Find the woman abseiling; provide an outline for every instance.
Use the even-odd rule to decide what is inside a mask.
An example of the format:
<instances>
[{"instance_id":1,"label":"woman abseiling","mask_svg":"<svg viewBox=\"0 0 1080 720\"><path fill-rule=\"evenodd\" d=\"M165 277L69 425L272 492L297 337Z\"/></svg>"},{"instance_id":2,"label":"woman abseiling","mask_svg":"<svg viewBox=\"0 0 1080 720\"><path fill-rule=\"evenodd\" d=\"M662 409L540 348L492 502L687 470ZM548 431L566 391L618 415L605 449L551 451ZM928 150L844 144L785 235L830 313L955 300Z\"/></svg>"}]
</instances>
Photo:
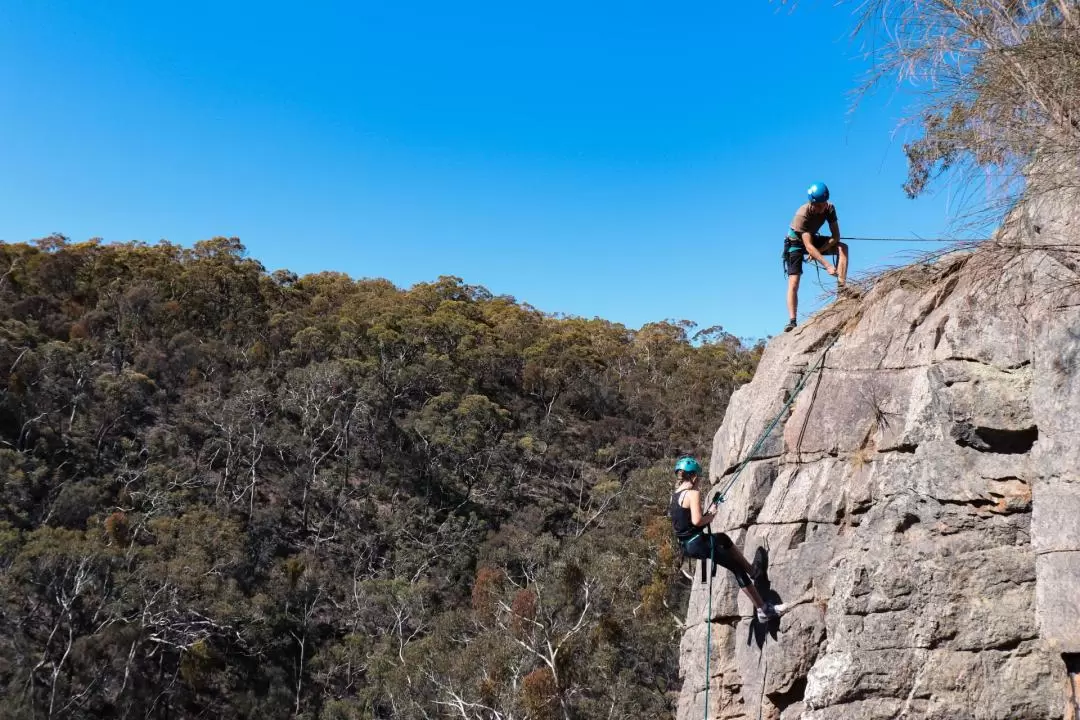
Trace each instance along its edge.
<instances>
[{"instance_id":1,"label":"woman abseiling","mask_svg":"<svg viewBox=\"0 0 1080 720\"><path fill-rule=\"evenodd\" d=\"M699 559L708 559L732 572L738 585L752 601L757 619L764 623L779 617L779 613L773 605L764 601L754 584L761 570L756 557L754 566L750 564L725 533L710 533L705 531L716 515L715 510L703 516L701 508L701 495L698 488L701 466L693 457L685 456L677 461L675 467L676 487L671 497L669 512L674 532L686 556Z\"/></svg>"}]
</instances>

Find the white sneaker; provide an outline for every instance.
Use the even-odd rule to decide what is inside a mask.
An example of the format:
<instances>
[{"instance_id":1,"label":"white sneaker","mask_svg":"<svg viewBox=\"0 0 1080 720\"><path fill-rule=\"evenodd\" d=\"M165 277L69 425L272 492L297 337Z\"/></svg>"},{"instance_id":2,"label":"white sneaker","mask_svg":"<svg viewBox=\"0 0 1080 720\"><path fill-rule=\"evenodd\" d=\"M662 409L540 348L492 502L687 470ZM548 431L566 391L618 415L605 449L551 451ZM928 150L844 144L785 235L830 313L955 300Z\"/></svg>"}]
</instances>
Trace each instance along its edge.
<instances>
[{"instance_id":1,"label":"white sneaker","mask_svg":"<svg viewBox=\"0 0 1080 720\"><path fill-rule=\"evenodd\" d=\"M762 623L766 623L779 618L790 608L785 604L776 604L766 603L764 607L755 609L755 614L758 621Z\"/></svg>"}]
</instances>

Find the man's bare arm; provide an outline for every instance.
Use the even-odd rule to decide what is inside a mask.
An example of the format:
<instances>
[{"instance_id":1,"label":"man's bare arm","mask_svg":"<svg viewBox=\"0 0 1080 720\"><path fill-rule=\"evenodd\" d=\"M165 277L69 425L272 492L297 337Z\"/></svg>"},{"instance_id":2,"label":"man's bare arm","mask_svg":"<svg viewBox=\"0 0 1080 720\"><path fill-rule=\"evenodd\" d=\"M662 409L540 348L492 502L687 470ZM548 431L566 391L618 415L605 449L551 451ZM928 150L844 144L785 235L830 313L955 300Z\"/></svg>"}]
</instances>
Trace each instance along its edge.
<instances>
[{"instance_id":1,"label":"man's bare arm","mask_svg":"<svg viewBox=\"0 0 1080 720\"><path fill-rule=\"evenodd\" d=\"M804 247L811 258L822 264L830 275L834 275L836 270L813 245L813 237L811 233L807 232L802 232L801 234Z\"/></svg>"}]
</instances>

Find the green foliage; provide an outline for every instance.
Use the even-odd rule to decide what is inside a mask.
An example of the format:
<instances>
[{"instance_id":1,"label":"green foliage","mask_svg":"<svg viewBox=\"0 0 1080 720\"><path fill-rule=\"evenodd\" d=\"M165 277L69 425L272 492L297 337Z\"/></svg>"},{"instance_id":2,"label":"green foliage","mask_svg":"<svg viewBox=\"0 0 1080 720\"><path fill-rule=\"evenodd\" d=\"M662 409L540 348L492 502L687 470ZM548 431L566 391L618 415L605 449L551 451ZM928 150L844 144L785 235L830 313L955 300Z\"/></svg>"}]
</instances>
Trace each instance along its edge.
<instances>
[{"instance_id":1,"label":"green foliage","mask_svg":"<svg viewBox=\"0 0 1080 720\"><path fill-rule=\"evenodd\" d=\"M598 319L556 318L450 276L403 291L382 280L354 281L341 274L266 273L235 238L216 238L186 249L171 245L76 243L56 235L30 245L0 245L0 442L0 685L5 691L5 717L275 717L346 718L672 716L670 689L678 683L671 608L682 596L664 515L673 456L705 449L735 387L751 378L760 353L714 327L692 335L692 323L653 323L636 332Z\"/></svg>"}]
</instances>

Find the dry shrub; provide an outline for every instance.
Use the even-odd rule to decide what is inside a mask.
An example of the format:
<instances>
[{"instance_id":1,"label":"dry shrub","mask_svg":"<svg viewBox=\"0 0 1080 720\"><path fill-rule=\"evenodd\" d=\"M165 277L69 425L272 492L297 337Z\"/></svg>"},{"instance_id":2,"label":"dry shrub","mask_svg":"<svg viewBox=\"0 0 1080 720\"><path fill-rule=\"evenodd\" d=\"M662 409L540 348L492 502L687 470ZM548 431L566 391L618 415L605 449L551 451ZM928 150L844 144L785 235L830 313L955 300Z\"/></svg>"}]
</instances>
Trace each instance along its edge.
<instances>
[{"instance_id":1,"label":"dry shrub","mask_svg":"<svg viewBox=\"0 0 1080 720\"><path fill-rule=\"evenodd\" d=\"M536 616L537 606L537 598L535 592L529 589L523 589L515 593L511 606L511 629L516 636L520 637L528 635Z\"/></svg>"},{"instance_id":2,"label":"dry shrub","mask_svg":"<svg viewBox=\"0 0 1080 720\"><path fill-rule=\"evenodd\" d=\"M865 92L891 77L915 85L920 91L916 104L908 113L907 123L915 128L915 138L905 144L909 173L904 189L912 197L922 194L934 178L948 171L969 182L966 196L958 198L985 215L984 222L994 224L1022 197L1030 195L1032 179L1045 190L1077 185L1076 160L1080 147L1080 2L1076 0L1044 0L1024 3L993 0L869 0L860 4L860 20L855 34L864 38L875 66L864 88ZM1061 174L1058 166L1070 163L1073 173Z\"/></svg>"},{"instance_id":3,"label":"dry shrub","mask_svg":"<svg viewBox=\"0 0 1080 720\"><path fill-rule=\"evenodd\" d=\"M525 706L530 719L541 720L553 720L557 706L557 688L554 677L549 668L544 667L531 672L523 678L521 695L522 701Z\"/></svg>"},{"instance_id":4,"label":"dry shrub","mask_svg":"<svg viewBox=\"0 0 1080 720\"><path fill-rule=\"evenodd\" d=\"M501 591L504 577L502 571L497 568L482 565L477 572L472 591L471 601L473 611L483 620L488 621L493 618L497 602L497 598Z\"/></svg>"},{"instance_id":5,"label":"dry shrub","mask_svg":"<svg viewBox=\"0 0 1080 720\"><path fill-rule=\"evenodd\" d=\"M107 517L104 523L104 529L110 543L114 543L118 545L126 545L129 537L129 523L126 514L122 511L115 511Z\"/></svg>"}]
</instances>

